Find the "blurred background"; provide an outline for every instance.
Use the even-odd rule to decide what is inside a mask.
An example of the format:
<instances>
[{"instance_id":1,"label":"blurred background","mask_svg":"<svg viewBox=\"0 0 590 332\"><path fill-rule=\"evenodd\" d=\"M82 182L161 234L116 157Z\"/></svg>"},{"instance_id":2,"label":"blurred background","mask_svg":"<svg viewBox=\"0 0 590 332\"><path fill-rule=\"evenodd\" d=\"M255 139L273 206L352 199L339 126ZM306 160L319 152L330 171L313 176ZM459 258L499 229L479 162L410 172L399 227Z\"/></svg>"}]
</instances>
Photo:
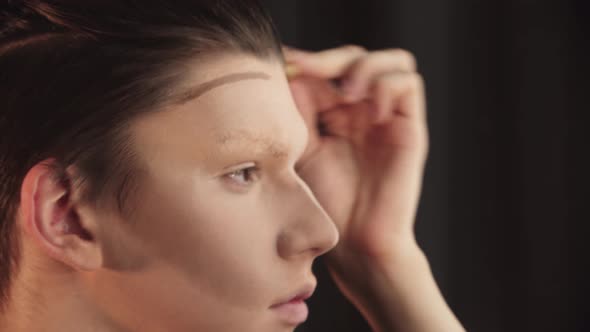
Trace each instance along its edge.
<instances>
[{"instance_id":1,"label":"blurred background","mask_svg":"<svg viewBox=\"0 0 590 332\"><path fill-rule=\"evenodd\" d=\"M588 102L590 46L590 0L557 0L553 1L511 0L482 1L464 0L433 1L419 0L346 1L326 0L266 0L285 44L305 49L317 50L348 44L359 44L369 49L404 48L414 53L426 82L431 140L431 147L416 227L418 240L429 258L433 272L449 304L468 331L590 331L588 232L590 197L588 175L589 111ZM310 301L310 318L297 332L370 331L364 320L333 285L320 260L313 266L319 281L318 290Z\"/></svg>"}]
</instances>

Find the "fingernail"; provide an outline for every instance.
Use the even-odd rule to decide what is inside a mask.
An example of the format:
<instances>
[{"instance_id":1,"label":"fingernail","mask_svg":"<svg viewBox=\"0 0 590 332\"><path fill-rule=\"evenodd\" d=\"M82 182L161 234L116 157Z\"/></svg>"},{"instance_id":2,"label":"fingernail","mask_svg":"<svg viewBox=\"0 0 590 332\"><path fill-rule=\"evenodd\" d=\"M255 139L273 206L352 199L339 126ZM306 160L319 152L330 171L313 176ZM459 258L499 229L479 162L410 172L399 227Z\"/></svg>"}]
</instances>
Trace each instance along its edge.
<instances>
[{"instance_id":1,"label":"fingernail","mask_svg":"<svg viewBox=\"0 0 590 332\"><path fill-rule=\"evenodd\" d=\"M300 72L299 67L294 64L290 63L287 63L284 68L286 75L288 79L291 79L298 75Z\"/></svg>"}]
</instances>

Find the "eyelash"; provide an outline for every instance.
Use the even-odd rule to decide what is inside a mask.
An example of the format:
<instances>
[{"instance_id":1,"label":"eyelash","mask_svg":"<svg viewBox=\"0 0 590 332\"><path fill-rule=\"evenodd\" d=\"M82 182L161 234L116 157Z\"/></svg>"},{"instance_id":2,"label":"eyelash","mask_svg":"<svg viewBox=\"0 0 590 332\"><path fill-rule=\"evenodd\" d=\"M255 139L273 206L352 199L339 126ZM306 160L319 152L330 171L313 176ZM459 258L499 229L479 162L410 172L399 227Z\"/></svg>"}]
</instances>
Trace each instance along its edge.
<instances>
[{"instance_id":1,"label":"eyelash","mask_svg":"<svg viewBox=\"0 0 590 332\"><path fill-rule=\"evenodd\" d=\"M232 178L233 178L233 175L241 173L243 173L248 170L248 174L253 174L255 175L250 175L251 177L253 176L256 178L253 180L248 181L247 179L248 184L238 183L242 186L246 186L250 183L251 183L258 179L258 174L260 170L257 166L249 166L231 172L226 174L227 177ZM237 181L235 182L239 182L241 181Z\"/></svg>"}]
</instances>

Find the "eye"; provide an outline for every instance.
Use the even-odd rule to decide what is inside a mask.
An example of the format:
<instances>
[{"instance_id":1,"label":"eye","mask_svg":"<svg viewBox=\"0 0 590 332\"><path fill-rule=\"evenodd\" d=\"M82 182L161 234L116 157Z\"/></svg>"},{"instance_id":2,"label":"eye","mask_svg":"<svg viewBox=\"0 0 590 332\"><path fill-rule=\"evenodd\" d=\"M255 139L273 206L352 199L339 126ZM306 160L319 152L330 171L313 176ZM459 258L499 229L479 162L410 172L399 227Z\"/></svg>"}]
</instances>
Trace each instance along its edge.
<instances>
[{"instance_id":1,"label":"eye","mask_svg":"<svg viewBox=\"0 0 590 332\"><path fill-rule=\"evenodd\" d=\"M258 177L259 168L255 166L251 166L236 170L225 175L230 178L234 181L241 185L246 186L255 181Z\"/></svg>"}]
</instances>

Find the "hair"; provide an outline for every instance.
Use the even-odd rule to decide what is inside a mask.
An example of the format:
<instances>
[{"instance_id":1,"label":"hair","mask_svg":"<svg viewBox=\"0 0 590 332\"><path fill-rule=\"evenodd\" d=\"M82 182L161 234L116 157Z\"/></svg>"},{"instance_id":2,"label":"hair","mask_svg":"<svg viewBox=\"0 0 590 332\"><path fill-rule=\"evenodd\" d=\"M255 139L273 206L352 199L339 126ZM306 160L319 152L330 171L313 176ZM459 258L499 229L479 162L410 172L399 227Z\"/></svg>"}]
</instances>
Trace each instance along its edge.
<instances>
[{"instance_id":1,"label":"hair","mask_svg":"<svg viewBox=\"0 0 590 332\"><path fill-rule=\"evenodd\" d=\"M83 198L93 202L112 201L124 213L129 191L137 181L140 170L130 140L128 127L132 119L147 112L153 112L172 100L175 89L187 76L186 67L209 55L230 52L252 55L262 59L284 60L278 34L267 11L257 0L176 0L172 1L140 0L2 0L0 11L0 309L6 306L9 296L10 285L19 262L20 240L14 225L20 201L20 190L24 177L33 166L45 160L52 160L47 166L52 168L58 180L68 181L66 169L74 165L79 172L76 183L86 183Z\"/></svg>"}]
</instances>

